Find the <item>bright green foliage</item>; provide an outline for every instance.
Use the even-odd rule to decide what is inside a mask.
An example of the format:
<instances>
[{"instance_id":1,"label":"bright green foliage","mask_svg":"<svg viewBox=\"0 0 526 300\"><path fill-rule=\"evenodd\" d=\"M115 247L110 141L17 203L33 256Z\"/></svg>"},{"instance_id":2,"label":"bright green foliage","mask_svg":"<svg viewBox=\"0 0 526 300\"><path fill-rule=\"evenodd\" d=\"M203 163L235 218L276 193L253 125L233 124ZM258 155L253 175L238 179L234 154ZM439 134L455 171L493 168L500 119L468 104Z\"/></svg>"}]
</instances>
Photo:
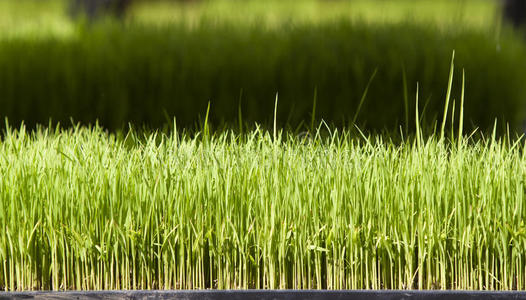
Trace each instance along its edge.
<instances>
[{"instance_id":1,"label":"bright green foliage","mask_svg":"<svg viewBox=\"0 0 526 300\"><path fill-rule=\"evenodd\" d=\"M195 288L402 289L451 289L526 290L526 232L525 217L526 145L524 139L487 137L469 138L462 133L476 125L489 126L497 115L511 122L511 129L518 129L524 116L525 45L507 32L491 35L483 29L457 30L419 24L369 24L370 15L364 14L364 23L343 19L333 22L309 22L312 2L304 1L304 19L276 24L272 13L264 16L264 26L238 26L245 13L232 14L234 20L193 22L207 16L191 5L182 15L189 18L155 27L143 20L159 13L135 7L131 15L145 23L101 23L90 28L74 25L51 6L45 16L19 27L19 18L1 16L0 25L0 113L31 124L53 120L101 121L106 127L118 128L128 121L161 126L172 116L187 124L206 111L203 131L193 136L174 129L171 133L109 133L100 128L75 127L68 129L6 130L0 139L0 289L12 291L39 289L191 289ZM311 128L320 118L336 122L355 121L370 128L395 128L404 121L406 135L413 123L417 135L397 142L382 136L365 136L358 130L331 132ZM289 124L307 120L312 133L298 136L279 131L279 121ZM443 123L438 134L425 137L437 115L448 116L460 102L460 114ZM215 122L237 120L241 134L225 131L215 134L209 129ZM256 121L273 116L272 132L256 129L246 132L245 122ZM450 54L456 49L456 66L466 70L468 78L451 73L453 80L448 86L447 73L455 68ZM327 3L336 7L351 5L373 7L361 0ZM225 9L226 2L216 2L210 11ZM0 11L14 6L12 1L0 2ZM451 105L444 103L446 86L451 92ZM315 15L331 21L330 9L323 17L316 6ZM416 89L416 106L409 102ZM257 1L246 11L257 11ZM464 91L471 100L464 104Z\"/></svg>"},{"instance_id":2,"label":"bright green foliage","mask_svg":"<svg viewBox=\"0 0 526 300\"><path fill-rule=\"evenodd\" d=\"M490 0L386 0L379 1L363 0L340 0L335 1L313 0L209 0L187 1L159 0L135 0L126 18L126 22L137 22L147 25L163 25L183 22L191 26L198 24L204 19L220 23L226 22L243 26L256 23L266 26L274 27L286 24L312 24L329 22L335 19L361 20L370 23L395 23L409 20L421 23L435 23L441 27L464 26L475 28L493 28L499 22L498 2ZM76 23L68 17L67 13L70 0L0 0L0 38L16 36L37 37L47 36L68 37L74 35Z\"/></svg>"},{"instance_id":3,"label":"bright green foliage","mask_svg":"<svg viewBox=\"0 0 526 300\"><path fill-rule=\"evenodd\" d=\"M454 27L493 28L499 21L499 5L496 1L488 0L373 0L338 0L334 1L314 0L229 0L195 1L188 6L186 2L166 0L154 1L150 0L140 1L131 9L128 19L150 24L167 24L182 20L189 24L197 24L203 19L220 22L227 22L237 24L249 24L257 22L261 25L273 27L285 24L308 24L329 22L335 19L359 20L369 23L395 23L407 21L422 23L435 23L442 27Z\"/></svg>"},{"instance_id":4,"label":"bright green foliage","mask_svg":"<svg viewBox=\"0 0 526 300\"><path fill-rule=\"evenodd\" d=\"M194 137L179 133L138 135L132 131L126 137L106 133L99 128L44 129L28 132L23 127L19 130L7 130L0 144L0 287L7 290L48 289L258 288L397 289L526 289L526 209L525 205L526 146L523 140L487 138L450 141L431 136L417 146L415 138L396 144L379 136L363 138L353 132L321 134L303 139L277 132L275 140L272 133L255 130L242 136L227 132L211 135L207 131Z\"/></svg>"}]
</instances>

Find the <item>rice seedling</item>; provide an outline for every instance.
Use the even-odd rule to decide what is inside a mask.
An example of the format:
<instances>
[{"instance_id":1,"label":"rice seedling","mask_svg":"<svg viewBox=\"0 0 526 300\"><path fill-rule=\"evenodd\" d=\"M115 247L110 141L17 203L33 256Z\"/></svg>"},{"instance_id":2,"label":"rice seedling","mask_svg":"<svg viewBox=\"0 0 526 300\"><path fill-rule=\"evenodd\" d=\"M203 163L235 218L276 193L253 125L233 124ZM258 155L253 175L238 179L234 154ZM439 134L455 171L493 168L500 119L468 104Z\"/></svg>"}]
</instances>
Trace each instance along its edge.
<instances>
[{"instance_id":1,"label":"rice seedling","mask_svg":"<svg viewBox=\"0 0 526 300\"><path fill-rule=\"evenodd\" d=\"M457 135L455 129L455 100L451 104L451 132L446 131L454 68L452 61L443 119L438 133L428 135L420 123L426 106L420 107L419 98L426 84L416 85L415 134L397 141L395 136L369 135L357 129L332 129L324 123L314 130L315 119L325 113L318 96L327 99L327 88L310 81L315 90L308 140L279 129L280 111L287 111L282 92L274 98L273 130L244 130L241 103L238 107L239 133L228 130L211 131L209 102L202 132L192 134L173 126L171 132L149 131L109 132L98 126L11 128L7 121L0 142L0 289L8 291L31 290L168 289L441 289L526 290L526 232L525 217L526 143L522 137L498 136L496 123L492 135L464 133L464 87L460 96ZM76 72L79 61L74 55L79 49L92 54L89 43L108 45L109 37L121 34L121 27L108 26L86 33L86 41L39 41L11 40L0 46L6 75L0 82L6 94L2 99L4 106L20 116L33 107L31 90L22 88L26 82L36 86L41 81L31 80L7 81L16 78L39 78L33 67L46 72L51 83L40 90L66 91L71 98L58 94L44 102L66 116L61 101L82 95L81 76L70 76L71 81L55 80ZM122 36L121 49L130 48L126 55L111 51L124 74L142 74L125 68L145 51L151 51L145 62L158 50L129 47L146 38L163 40L167 33L175 33L199 46L216 29L203 27L196 37L179 27L153 30L147 28ZM126 94L115 84L96 91L114 91L114 100L106 94L90 117L101 117L100 111L108 112L106 100L124 101ZM413 82L415 66L403 65L404 100L405 126L409 125L410 107L406 82ZM275 54L275 63L302 48L304 28L281 35L298 39L284 54ZM365 91L357 103L352 124L366 108L365 95L380 90L370 86L373 76L365 71ZM337 27L322 27L314 33L321 37L331 32L340 37L356 31L345 22ZM256 66L249 57L244 74L274 74L265 60ZM516 57L523 56L523 48L510 39L507 50ZM150 114L137 116L137 121L159 116L156 102L150 102ZM103 74L97 54L92 55L92 76ZM274 39L275 32L263 32L257 40L261 46ZM91 104L81 99L69 104L72 112ZM23 55L29 59L15 68L8 58ZM61 63L54 78L47 66L70 58L70 63ZM158 98L163 95L172 103L174 92L157 88ZM469 45L488 44L469 35L475 40L457 53L471 53ZM198 85L218 79L206 77L212 69L206 69ZM143 82L168 82L177 76L162 76L151 81ZM45 62L33 49L52 53ZM127 113L123 112L112 124L117 128ZM511 85L519 87L520 76L511 76ZM249 93L236 87L240 102ZM295 79L290 78L291 91L299 93ZM143 101L150 92L139 90L137 98ZM237 33L244 44L244 31L219 31ZM52 87L59 82L70 82L62 89ZM492 61L503 75L509 70ZM188 57L190 65L202 57ZM94 85L106 81L93 77ZM172 40L174 54L180 50ZM171 53L164 56L169 67ZM386 30L381 36L389 37L393 34ZM172 74L169 68L160 75ZM226 111L235 106L223 105ZM26 45L48 45L31 48ZM479 57L470 66L476 67ZM115 105L123 110L127 105Z\"/></svg>"},{"instance_id":2,"label":"rice seedling","mask_svg":"<svg viewBox=\"0 0 526 300\"><path fill-rule=\"evenodd\" d=\"M192 136L183 132L138 134L135 130L125 135L108 133L99 127L41 128L29 132L23 125L18 130L7 128L0 144L0 287L8 291L42 289L201 289L205 288L260 289L482 289L493 290L526 289L524 204L526 169L525 144L523 140L489 136L460 138L455 142L432 135L417 143L413 138L397 144L382 136L357 136L353 130L323 134L320 129L308 143L280 130L275 134L259 129L240 135L228 131Z\"/></svg>"}]
</instances>

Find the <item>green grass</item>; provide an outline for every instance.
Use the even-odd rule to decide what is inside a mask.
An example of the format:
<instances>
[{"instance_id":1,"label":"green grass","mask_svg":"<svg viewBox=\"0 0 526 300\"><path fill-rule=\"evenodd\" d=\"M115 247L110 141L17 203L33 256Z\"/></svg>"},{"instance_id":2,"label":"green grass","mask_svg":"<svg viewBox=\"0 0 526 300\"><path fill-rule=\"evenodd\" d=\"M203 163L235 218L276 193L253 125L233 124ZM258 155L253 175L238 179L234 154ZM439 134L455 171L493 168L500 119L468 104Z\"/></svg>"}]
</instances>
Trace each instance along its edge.
<instances>
[{"instance_id":1,"label":"green grass","mask_svg":"<svg viewBox=\"0 0 526 300\"><path fill-rule=\"evenodd\" d=\"M462 26L485 28L495 27L499 20L498 6L494 0L422 0L416 1L406 0L372 1L368 0L336 1L300 0L270 0L266 1L252 0L221 0L185 2L148 0L149 1L136 1L125 19L129 22L163 25L182 22L193 27L204 19L218 23L249 24L255 23L273 27L289 24L322 23L336 19L344 19L374 23L396 23L409 20L425 23L435 23L446 28ZM75 34L75 25L67 15L68 0L0 0L0 39L16 36L52 36L71 39Z\"/></svg>"},{"instance_id":2,"label":"green grass","mask_svg":"<svg viewBox=\"0 0 526 300\"><path fill-rule=\"evenodd\" d=\"M7 127L0 139L0 290L198 289L285 289L433 289L526 290L526 206L526 140L497 135L498 123L493 134L471 133L470 120L494 120L487 111L512 118L512 129L520 122L524 72L519 63L526 56L523 43L506 33L501 36L481 25L468 31L417 24L388 24L368 21L371 10L360 21L344 20L305 24L315 2L302 2L305 19L279 25L254 2L245 3L254 13L249 29L235 27L245 21L218 24L213 20L190 26L194 17L207 19L204 12L227 11L228 3L222 2L172 8L188 10L188 23L173 24L169 13L156 28L151 18L170 4L134 8L129 17L139 20L123 26L109 22L89 28L73 24L53 7L38 13L36 2L27 1L27 16L43 13L42 19L27 20L27 27L15 27L20 18L0 18L0 114L16 117L13 124L44 122L56 111L55 121L75 117L89 123L99 119L108 127L117 128L130 119L138 124L153 120L162 124L176 114L178 122L167 131L108 131L99 126L43 127L32 129ZM408 131L415 128L416 136L368 135L356 129L336 129L323 123L304 137L279 129L297 106L310 125L336 111L362 124L403 124ZM189 123L196 114L207 111L202 132L191 133L180 128L180 119ZM210 131L211 122L229 115L240 123L239 130ZM467 69L466 83L458 74L447 84L451 50L456 49L457 65ZM273 114L272 131L242 125L252 119ZM319 20L328 20L347 3L330 1ZM431 135L426 119L441 121L441 131ZM372 2L371 6L383 4L396 21L407 13L395 14L386 2ZM4 0L0 6L14 11L23 7ZM279 2L280 20L286 20L287 4ZM409 100L418 81L416 106ZM256 28L257 19L262 17L269 26ZM389 107L387 116L378 110L379 103ZM342 56L332 56L326 47L340 51ZM226 76L222 65L226 61L231 65ZM452 92L445 106L445 88ZM244 18L244 12L231 18ZM366 5L361 0L351 5Z\"/></svg>"},{"instance_id":3,"label":"green grass","mask_svg":"<svg viewBox=\"0 0 526 300\"><path fill-rule=\"evenodd\" d=\"M272 0L268 1L248 0L215 0L195 2L190 4L171 1L147 1L139 2L131 11L129 18L146 23L163 24L184 21L194 25L204 18L211 21L239 23L244 24L257 22L261 25L278 26L287 23L297 24L314 23L321 23L337 19L345 19L373 23L397 23L410 20L421 23L435 23L446 28L452 26L481 27L485 28L494 26L499 20L498 14L499 8L495 1L481 0L421 0L417 1L405 0L374 1L368 0L335 1L301 0Z\"/></svg>"},{"instance_id":4,"label":"green grass","mask_svg":"<svg viewBox=\"0 0 526 300\"><path fill-rule=\"evenodd\" d=\"M526 114L525 98L526 90L526 47L522 39L506 29L500 30L495 2L487 0L398 1L316 1L312 0L290 1L200 1L183 4L163 1L138 1L123 23L106 20L98 24L75 23L65 15L65 1L0 0L0 117L7 117L16 124L23 121L30 127L51 120L64 124L73 119L84 124L99 122L102 126L111 130L124 128L128 122L158 128L174 117L184 127L194 126L211 102L211 124L237 124L240 114L246 123L271 124L275 93L280 95L279 120L294 127L312 123L314 90L317 96L316 121L323 120L336 126L347 126L355 121L364 129L380 130L397 128L401 125L410 130L406 120L414 111L414 105L404 103L405 91L412 94L418 81L423 105L423 123L440 122L451 51L457 50L457 62L467 73L466 93L472 100L466 107L466 128L491 129L495 118L509 124L512 131L521 131ZM452 100L460 98L457 88L451 95ZM368 85L367 97L362 97Z\"/></svg>"},{"instance_id":5,"label":"green grass","mask_svg":"<svg viewBox=\"0 0 526 300\"><path fill-rule=\"evenodd\" d=\"M46 36L65 37L72 37L74 30L74 25L70 19L66 16L65 5L66 1L48 0L43 1L33 0L6 0L0 2L0 40L4 40L10 38L24 36L27 38L33 38Z\"/></svg>"},{"instance_id":6,"label":"green grass","mask_svg":"<svg viewBox=\"0 0 526 300\"><path fill-rule=\"evenodd\" d=\"M317 94L316 121L324 120L336 126L348 126L353 120L366 130L396 129L401 125L411 130L404 120L414 114L414 104L404 105L404 90L413 95L418 81L423 105L423 123L441 122L451 54L456 49L458 66L465 69L467 76L466 93L471 101L466 104L466 129L491 129L495 118L510 125L511 131L519 131L526 116L525 96L526 92L526 45L523 40L507 31L497 40L485 30L438 30L435 26L410 23L392 24L372 24L338 20L329 23L294 26L284 26L280 29L205 22L191 29L184 25L147 26L138 24L121 25L109 22L88 27L78 25L76 39L14 37L0 43L0 117L7 117L16 124L23 121L32 128L36 123L48 124L49 119L68 125L70 118L87 125L98 120L102 126L111 130L123 128L128 122L159 128L175 117L181 126L194 126L211 102L210 118L211 124L237 124L240 110L245 122L272 123L275 93L279 93L280 106L278 120L294 127L312 123L314 90ZM460 99L458 72L450 100Z\"/></svg>"},{"instance_id":7,"label":"green grass","mask_svg":"<svg viewBox=\"0 0 526 300\"><path fill-rule=\"evenodd\" d=\"M525 216L526 142L522 139L484 137L440 140L437 136L410 138L398 144L380 136L362 137L358 131L329 132L322 126L316 135L306 140L278 131L274 133L256 129L241 136L227 131L209 135L207 131L192 135L181 132L110 134L97 127L91 128L77 127L67 130L48 128L32 131L7 129L0 144L0 288L10 291L40 289L199 289L203 288L314 289L472 289L494 290L526 289L526 235Z\"/></svg>"}]
</instances>

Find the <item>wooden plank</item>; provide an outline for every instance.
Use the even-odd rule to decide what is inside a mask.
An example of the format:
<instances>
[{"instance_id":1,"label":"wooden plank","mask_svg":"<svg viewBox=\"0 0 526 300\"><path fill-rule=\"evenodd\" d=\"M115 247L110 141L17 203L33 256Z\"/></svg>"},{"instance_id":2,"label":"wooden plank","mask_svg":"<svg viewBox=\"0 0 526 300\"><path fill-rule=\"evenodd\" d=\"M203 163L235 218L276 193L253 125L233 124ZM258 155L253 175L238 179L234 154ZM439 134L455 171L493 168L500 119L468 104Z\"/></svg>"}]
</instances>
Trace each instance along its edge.
<instances>
[{"instance_id":1,"label":"wooden plank","mask_svg":"<svg viewBox=\"0 0 526 300\"><path fill-rule=\"evenodd\" d=\"M298 300L302 299L311 300L431 300L502 300L507 299L526 300L526 292L511 291L507 292L463 291L367 291L363 290L357 291L325 291L271 290L238 290L234 291L201 290L197 291L79 291L57 292L0 292L0 300L23 300L30 299L49 300L53 299L100 300L166 300L170 299L187 300L243 300L247 299L264 300Z\"/></svg>"}]
</instances>

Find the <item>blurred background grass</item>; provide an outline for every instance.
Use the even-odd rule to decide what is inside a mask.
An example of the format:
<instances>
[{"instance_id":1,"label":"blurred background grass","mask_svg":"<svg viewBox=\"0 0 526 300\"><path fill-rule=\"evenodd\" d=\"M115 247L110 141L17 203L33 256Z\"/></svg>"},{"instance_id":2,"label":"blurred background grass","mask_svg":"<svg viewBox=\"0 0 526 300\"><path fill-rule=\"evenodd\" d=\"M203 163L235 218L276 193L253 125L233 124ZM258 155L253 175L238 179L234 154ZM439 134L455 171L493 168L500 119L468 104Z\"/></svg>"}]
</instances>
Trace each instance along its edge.
<instances>
[{"instance_id":1,"label":"blurred background grass","mask_svg":"<svg viewBox=\"0 0 526 300\"><path fill-rule=\"evenodd\" d=\"M165 23L177 21L183 19L190 23L195 23L204 18L221 22L227 21L235 23L249 23L258 22L273 26L289 23L299 24L327 22L336 19L344 19L374 23L394 23L408 20L428 23L433 22L441 25L464 24L461 26L491 26L498 18L496 2L485 0L463 0L459 1L437 0L397 0L393 1L377 0L327 1L319 0L270 0L266 1L254 0L214 0L194 2L166 1L146 1L138 2L131 11L129 18L147 23Z\"/></svg>"},{"instance_id":2,"label":"blurred background grass","mask_svg":"<svg viewBox=\"0 0 526 300\"><path fill-rule=\"evenodd\" d=\"M293 23L298 24L327 22L336 19L343 19L371 23L392 23L412 21L437 24L441 26L452 26L493 28L500 20L498 1L488 0L354 0L349 1L327 0L231 0L184 1L143 0L134 2L126 16L126 21L147 24L171 24L175 23L198 24L204 19L208 21L225 22L274 26ZM67 15L69 0L2 0L0 4L0 36L4 37L19 34L54 34L60 36L74 33L75 22Z\"/></svg>"},{"instance_id":3,"label":"blurred background grass","mask_svg":"<svg viewBox=\"0 0 526 300\"><path fill-rule=\"evenodd\" d=\"M457 50L456 78L453 98L459 99L461 70L465 67L467 78L465 114L471 127L492 128L496 116L504 128L507 121L514 131L521 131L526 114L526 47L521 36L502 24L498 2L490 0L331 0L283 0L135 1L122 21L105 19L94 23L73 19L67 14L69 2L58 0L0 0L0 115L15 123L47 123L50 119L68 124L70 119L87 123L98 121L109 129L123 128L128 122L156 127L162 126L175 117L181 126L192 126L205 114L207 105L211 102L211 121L215 124L236 125L241 117L243 122L269 122L272 118L275 94L279 93L278 117L281 125L296 128L310 123L316 93L316 118L338 126L348 126L357 111L366 86L373 73L377 71L356 121L362 128L374 130L397 130L398 126L411 128L413 123L415 85L419 82L423 121L431 126L441 116L446 90L451 52Z\"/></svg>"}]
</instances>

